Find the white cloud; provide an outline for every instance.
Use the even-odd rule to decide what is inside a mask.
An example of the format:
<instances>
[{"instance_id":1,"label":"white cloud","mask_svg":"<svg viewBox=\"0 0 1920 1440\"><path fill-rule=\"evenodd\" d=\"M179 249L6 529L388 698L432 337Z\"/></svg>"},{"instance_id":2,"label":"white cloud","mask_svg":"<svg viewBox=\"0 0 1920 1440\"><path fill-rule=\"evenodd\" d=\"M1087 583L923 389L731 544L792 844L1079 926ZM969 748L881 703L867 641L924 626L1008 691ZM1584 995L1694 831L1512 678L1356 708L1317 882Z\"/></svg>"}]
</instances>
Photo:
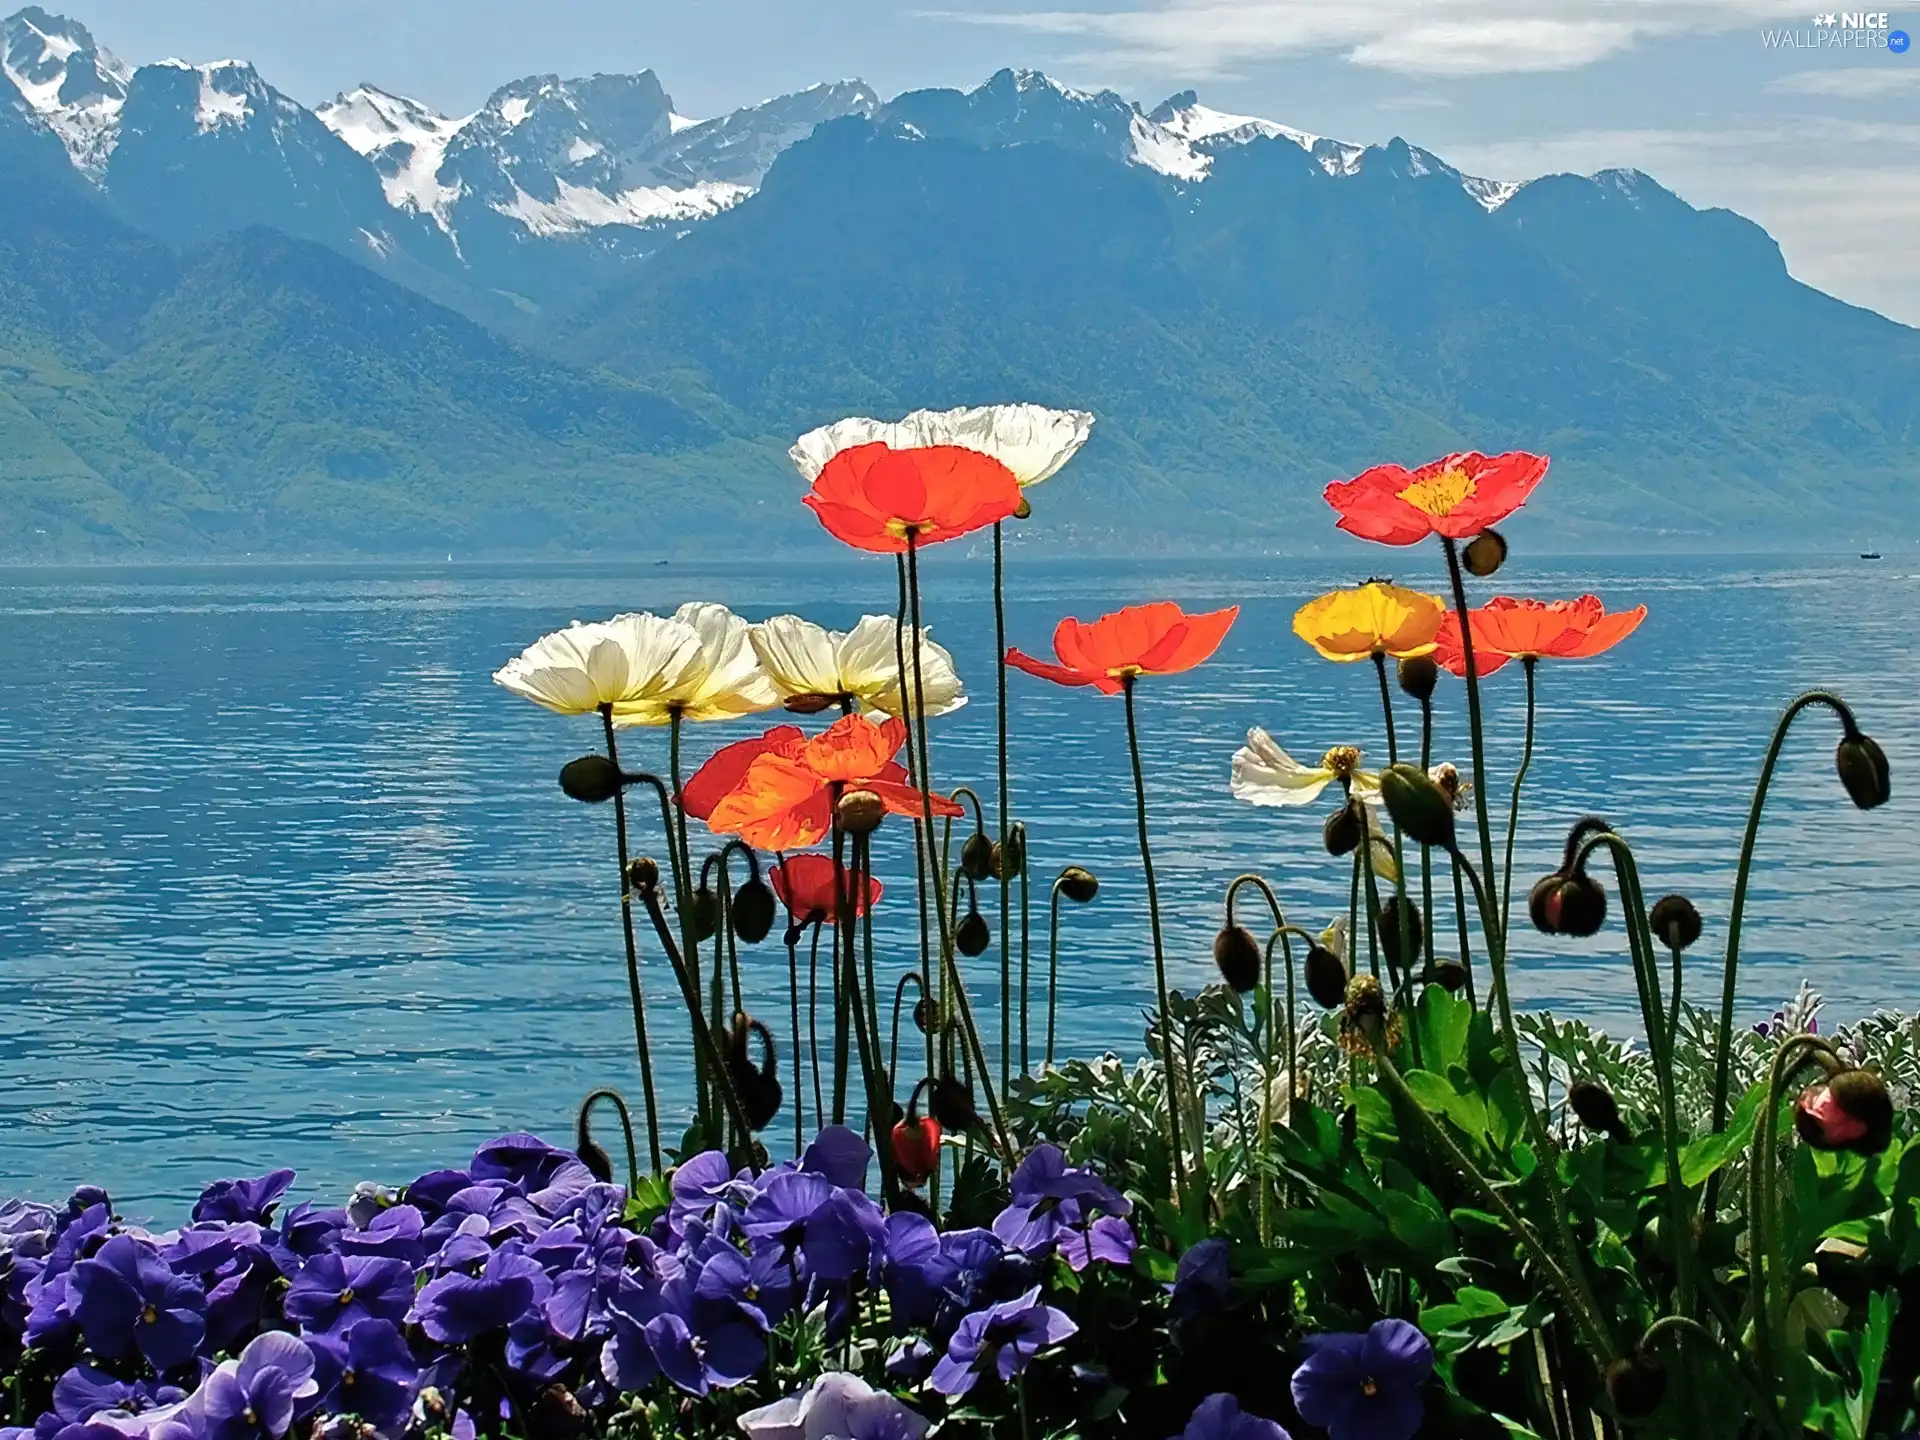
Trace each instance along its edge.
<instances>
[{"instance_id":1,"label":"white cloud","mask_svg":"<svg viewBox=\"0 0 1920 1440\"><path fill-rule=\"evenodd\" d=\"M941 12L937 18L1085 39L1091 50L1082 60L1116 67L1179 71L1199 78L1223 75L1248 62L1299 55L1336 54L1357 65L1411 75L1454 77L1569 70L1626 51L1640 42L1668 37L1732 32L1803 14L1801 0L1534 0L1376 0L1373 4L1330 5L1321 0L1162 0L1146 8L1119 11Z\"/></svg>"},{"instance_id":2,"label":"white cloud","mask_svg":"<svg viewBox=\"0 0 1920 1440\"><path fill-rule=\"evenodd\" d=\"M1789 93L1857 99L1874 98L1920 89L1920 67L1905 65L1857 66L1799 72L1777 78L1769 84L1770 89Z\"/></svg>"}]
</instances>

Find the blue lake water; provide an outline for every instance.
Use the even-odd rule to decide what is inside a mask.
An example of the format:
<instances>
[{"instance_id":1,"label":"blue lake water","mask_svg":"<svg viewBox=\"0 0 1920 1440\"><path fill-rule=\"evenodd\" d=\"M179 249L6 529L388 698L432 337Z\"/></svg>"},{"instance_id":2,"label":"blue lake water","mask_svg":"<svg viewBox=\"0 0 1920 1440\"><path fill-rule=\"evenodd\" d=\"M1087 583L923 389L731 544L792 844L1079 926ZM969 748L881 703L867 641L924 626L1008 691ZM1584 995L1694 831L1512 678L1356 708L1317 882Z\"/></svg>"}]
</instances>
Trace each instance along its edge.
<instances>
[{"instance_id":1,"label":"blue lake water","mask_svg":"<svg viewBox=\"0 0 1920 1440\"><path fill-rule=\"evenodd\" d=\"M169 1213L210 1177L293 1164L304 1193L334 1193L358 1178L404 1179L513 1127L565 1137L576 1097L602 1083L638 1092L613 883L611 814L561 797L557 768L597 742L595 723L552 716L490 684L490 672L527 642L569 620L712 597L754 618L791 609L836 626L893 605L893 566L853 556L833 564L150 568L0 571L0 1193L54 1198L85 1177L143 1209ZM1763 1017L1806 975L1841 1013L1920 1002L1920 879L1916 874L1920 576L1900 561L1788 567L1776 561L1664 558L1513 563L1499 589L1651 606L1641 631L1604 659L1542 667L1539 748L1520 834L1519 885L1551 867L1569 820L1605 812L1636 841L1650 893L1685 888L1709 918L1694 992L1718 991L1717 953L1748 795L1778 709L1801 687L1837 686L1892 757L1895 800L1870 816L1849 807L1832 777L1835 726L1821 711L1805 717L1778 779L1750 904L1746 1012ZM1303 756L1351 741L1384 758L1373 671L1318 661L1288 630L1298 603L1395 560L1400 580L1439 588L1437 551L1390 554L1357 546L1341 561L1093 562L1010 558L1010 638L1044 654L1054 621L1152 597L1245 608L1217 659L1196 673L1144 682L1140 709L1175 983L1203 984L1224 881L1245 868L1269 875L1295 918L1317 929L1344 906L1346 871L1318 845L1323 812L1253 811L1227 795L1227 765L1248 724L1263 724ZM1030 823L1036 875L1081 862L1101 875L1099 900L1066 916L1063 1023L1070 1050L1136 1050L1152 980L1120 702L1012 675L1015 808ZM926 616L967 677L975 703L934 726L935 781L993 792L992 620L987 565L951 547L928 564ZM1554 941L1517 929L1516 983L1522 999L1632 1029L1632 982L1617 928L1589 943ZM642 937L666 1100L682 1111L690 1064L658 956ZM1521 678L1515 666L1488 681L1497 815L1519 749ZM905 873L880 907L881 969L896 975L917 952ZM772 942L748 953L747 986L770 1020L785 1013L785 951ZM1462 690L1443 681L1436 754L1467 764ZM695 731L689 760L758 729L752 719ZM993 951L970 966L990 1050L998 1031L986 988ZM630 759L663 768L664 734L632 731ZM1034 908L1036 959L1044 955L1044 894ZM637 849L661 849L643 819Z\"/></svg>"}]
</instances>

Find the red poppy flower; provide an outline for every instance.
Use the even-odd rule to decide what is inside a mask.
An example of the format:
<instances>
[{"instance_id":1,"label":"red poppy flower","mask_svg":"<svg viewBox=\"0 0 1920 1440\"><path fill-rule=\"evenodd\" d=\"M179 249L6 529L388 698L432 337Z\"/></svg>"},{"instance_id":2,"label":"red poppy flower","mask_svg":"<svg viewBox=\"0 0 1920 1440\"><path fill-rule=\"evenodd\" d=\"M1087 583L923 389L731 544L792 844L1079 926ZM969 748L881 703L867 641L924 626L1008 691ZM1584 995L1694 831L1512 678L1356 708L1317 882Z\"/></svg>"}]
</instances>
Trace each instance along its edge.
<instances>
[{"instance_id":1,"label":"red poppy flower","mask_svg":"<svg viewBox=\"0 0 1920 1440\"><path fill-rule=\"evenodd\" d=\"M1193 668L1212 656L1238 615L1238 607L1189 615L1171 601L1123 608L1088 624L1070 617L1059 622L1053 640L1059 664L1043 662L1010 647L1005 662L1032 674L1065 685L1091 685L1108 694L1119 693L1126 678L1146 674L1173 674Z\"/></svg>"},{"instance_id":2,"label":"red poppy flower","mask_svg":"<svg viewBox=\"0 0 1920 1440\"><path fill-rule=\"evenodd\" d=\"M909 534L920 547L969 533L1011 516L1021 504L1020 482L1006 465L991 456L958 446L940 445L898 450L881 441L840 450L821 470L804 500L832 535L856 549L882 553L904 553Z\"/></svg>"},{"instance_id":3,"label":"red poppy flower","mask_svg":"<svg viewBox=\"0 0 1920 1440\"><path fill-rule=\"evenodd\" d=\"M1634 631L1647 614L1646 605L1608 615L1597 596L1551 602L1500 596L1470 613L1476 666L1479 675L1491 674L1512 658L1586 658L1605 652ZM1453 673L1464 677L1465 661L1457 612L1447 612L1436 638L1435 660Z\"/></svg>"},{"instance_id":4,"label":"red poppy flower","mask_svg":"<svg viewBox=\"0 0 1920 1440\"><path fill-rule=\"evenodd\" d=\"M762 850L785 850L814 845L830 831L835 787L875 792L891 813L920 817L923 799L894 758L906 740L906 725L895 717L879 725L860 715L845 716L824 733L808 740L793 726L774 727L757 740L740 742L716 753L684 787L689 813L701 814L695 803L704 807L704 817L715 833L733 833ZM933 814L959 818L965 808L944 797L932 795Z\"/></svg>"},{"instance_id":5,"label":"red poppy flower","mask_svg":"<svg viewBox=\"0 0 1920 1440\"><path fill-rule=\"evenodd\" d=\"M1548 458L1519 451L1488 457L1476 452L1449 455L1412 471L1395 464L1376 466L1353 479L1328 485L1323 496L1340 515L1337 527L1363 538L1391 545L1411 545L1433 534L1456 539L1468 539L1507 517L1524 503L1549 466Z\"/></svg>"},{"instance_id":6,"label":"red poppy flower","mask_svg":"<svg viewBox=\"0 0 1920 1440\"><path fill-rule=\"evenodd\" d=\"M768 879L773 891L796 921L804 921L815 916L823 916L829 924L837 918L835 882L836 865L831 858L823 854L806 853L790 857L769 868ZM884 888L877 879L868 875L864 896L852 895L850 872L843 865L839 872L847 877L854 916L864 915L881 897Z\"/></svg>"}]
</instances>

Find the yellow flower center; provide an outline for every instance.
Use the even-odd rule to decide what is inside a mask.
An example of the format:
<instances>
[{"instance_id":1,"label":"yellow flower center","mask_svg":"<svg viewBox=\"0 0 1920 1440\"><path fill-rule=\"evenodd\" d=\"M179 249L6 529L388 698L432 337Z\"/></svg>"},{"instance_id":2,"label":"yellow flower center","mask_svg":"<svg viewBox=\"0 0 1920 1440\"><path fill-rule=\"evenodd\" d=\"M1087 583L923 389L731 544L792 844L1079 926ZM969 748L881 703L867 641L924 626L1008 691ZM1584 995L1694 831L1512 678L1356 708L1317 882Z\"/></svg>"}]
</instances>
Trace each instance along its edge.
<instances>
[{"instance_id":1,"label":"yellow flower center","mask_svg":"<svg viewBox=\"0 0 1920 1440\"><path fill-rule=\"evenodd\" d=\"M1446 515L1474 492L1475 482L1461 470L1449 469L1437 475L1415 482L1398 493L1400 498L1428 515L1437 517Z\"/></svg>"},{"instance_id":2,"label":"yellow flower center","mask_svg":"<svg viewBox=\"0 0 1920 1440\"><path fill-rule=\"evenodd\" d=\"M885 525L886 532L892 537L905 540L913 538L920 529L924 528L920 522L910 521L899 518L888 519Z\"/></svg>"},{"instance_id":3,"label":"yellow flower center","mask_svg":"<svg viewBox=\"0 0 1920 1440\"><path fill-rule=\"evenodd\" d=\"M1322 767L1332 773L1335 778L1346 780L1350 779L1358 768L1361 757L1360 750L1351 746L1336 746L1326 752L1322 759Z\"/></svg>"},{"instance_id":4,"label":"yellow flower center","mask_svg":"<svg viewBox=\"0 0 1920 1440\"><path fill-rule=\"evenodd\" d=\"M1363 1380L1362 1391L1364 1395L1370 1398L1376 1396L1379 1392L1378 1384L1373 1378L1369 1377Z\"/></svg>"}]
</instances>

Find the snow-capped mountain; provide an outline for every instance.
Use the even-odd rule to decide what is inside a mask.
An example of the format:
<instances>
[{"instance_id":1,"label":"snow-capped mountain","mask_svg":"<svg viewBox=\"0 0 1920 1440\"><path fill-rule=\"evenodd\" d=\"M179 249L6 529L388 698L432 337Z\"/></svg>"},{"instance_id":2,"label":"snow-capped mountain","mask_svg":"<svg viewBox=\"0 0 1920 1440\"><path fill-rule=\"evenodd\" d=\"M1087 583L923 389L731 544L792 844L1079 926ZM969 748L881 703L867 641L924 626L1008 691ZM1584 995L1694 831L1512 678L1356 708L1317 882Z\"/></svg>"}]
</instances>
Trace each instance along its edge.
<instances>
[{"instance_id":1,"label":"snow-capped mountain","mask_svg":"<svg viewBox=\"0 0 1920 1440\"><path fill-rule=\"evenodd\" d=\"M371 160L380 175L385 196L393 207L430 217L444 229L458 189L441 183L438 174L450 141L472 117L457 119L442 115L421 103L366 84L317 109L316 116L352 149Z\"/></svg>"},{"instance_id":2,"label":"snow-capped mountain","mask_svg":"<svg viewBox=\"0 0 1920 1440\"><path fill-rule=\"evenodd\" d=\"M118 119L133 72L110 53L99 48L85 26L33 6L15 13L0 26L0 70L62 141L77 168L97 179L117 138Z\"/></svg>"},{"instance_id":3,"label":"snow-capped mountain","mask_svg":"<svg viewBox=\"0 0 1920 1440\"><path fill-rule=\"evenodd\" d=\"M1311 154L1329 175L1350 175L1357 167L1367 147L1321 137L1263 118L1222 112L1199 103L1196 92L1189 90L1169 98L1151 112L1149 118L1200 153L1209 157L1226 149L1264 139L1285 139Z\"/></svg>"}]
</instances>

